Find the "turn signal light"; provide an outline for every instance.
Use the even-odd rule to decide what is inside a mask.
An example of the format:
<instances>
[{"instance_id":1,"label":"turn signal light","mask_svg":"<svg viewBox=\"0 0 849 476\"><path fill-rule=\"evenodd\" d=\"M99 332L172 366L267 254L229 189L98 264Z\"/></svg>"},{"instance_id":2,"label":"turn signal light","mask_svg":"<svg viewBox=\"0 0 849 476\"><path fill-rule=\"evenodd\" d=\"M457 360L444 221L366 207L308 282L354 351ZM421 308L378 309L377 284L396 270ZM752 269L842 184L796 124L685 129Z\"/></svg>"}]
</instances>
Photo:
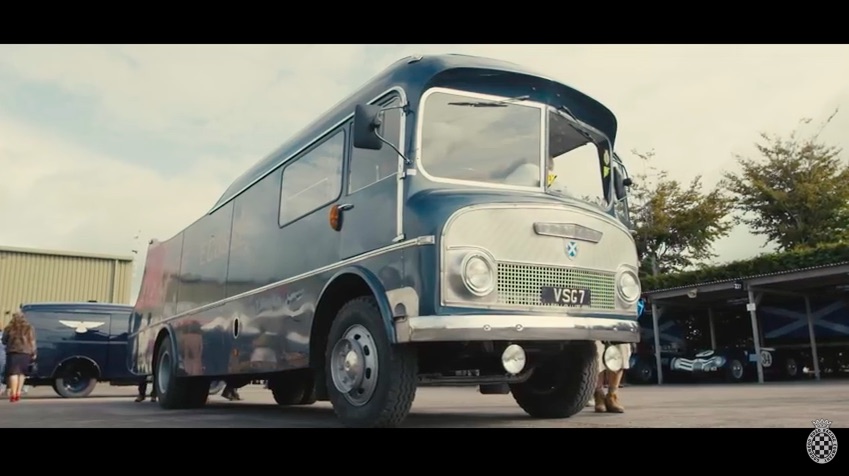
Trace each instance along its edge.
<instances>
[{"instance_id":1,"label":"turn signal light","mask_svg":"<svg viewBox=\"0 0 849 476\"><path fill-rule=\"evenodd\" d=\"M340 231L342 223L342 214L339 205L335 203L330 209L329 215L329 219L330 227L337 232Z\"/></svg>"}]
</instances>

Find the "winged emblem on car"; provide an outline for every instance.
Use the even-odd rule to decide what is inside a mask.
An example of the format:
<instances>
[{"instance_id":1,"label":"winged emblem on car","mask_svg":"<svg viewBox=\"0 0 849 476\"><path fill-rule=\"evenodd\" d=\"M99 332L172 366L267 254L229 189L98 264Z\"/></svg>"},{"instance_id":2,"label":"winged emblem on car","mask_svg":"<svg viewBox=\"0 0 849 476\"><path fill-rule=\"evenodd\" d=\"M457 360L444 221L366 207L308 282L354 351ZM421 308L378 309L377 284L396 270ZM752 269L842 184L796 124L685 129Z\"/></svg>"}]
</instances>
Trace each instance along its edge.
<instances>
[{"instance_id":1,"label":"winged emblem on car","mask_svg":"<svg viewBox=\"0 0 849 476\"><path fill-rule=\"evenodd\" d=\"M79 321L63 320L59 320L59 323L70 328L74 329L76 333L83 334L90 330L103 326L106 322L88 321Z\"/></svg>"}]
</instances>

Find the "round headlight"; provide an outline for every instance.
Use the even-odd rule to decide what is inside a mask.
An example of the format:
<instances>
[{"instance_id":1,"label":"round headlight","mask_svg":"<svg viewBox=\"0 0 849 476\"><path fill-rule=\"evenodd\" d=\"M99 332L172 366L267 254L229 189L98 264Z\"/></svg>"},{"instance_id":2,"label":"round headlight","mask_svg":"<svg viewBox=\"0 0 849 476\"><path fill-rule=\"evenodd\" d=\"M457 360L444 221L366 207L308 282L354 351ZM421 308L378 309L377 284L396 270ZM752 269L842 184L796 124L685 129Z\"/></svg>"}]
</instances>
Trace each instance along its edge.
<instances>
[{"instance_id":1,"label":"round headlight","mask_svg":"<svg viewBox=\"0 0 849 476\"><path fill-rule=\"evenodd\" d=\"M606 368L614 372L621 370L624 366L624 357L618 345L610 345L605 350L603 354L603 362Z\"/></svg>"},{"instance_id":2,"label":"round headlight","mask_svg":"<svg viewBox=\"0 0 849 476\"><path fill-rule=\"evenodd\" d=\"M481 254L474 253L467 256L464 260L462 267L462 276L464 284L471 293L477 296L485 296L493 291L495 284L495 272L489 260Z\"/></svg>"},{"instance_id":3,"label":"round headlight","mask_svg":"<svg viewBox=\"0 0 849 476\"><path fill-rule=\"evenodd\" d=\"M631 271L625 271L620 276L618 282L618 286L621 297L628 302L635 302L639 297L641 292L641 288L637 277Z\"/></svg>"}]
</instances>

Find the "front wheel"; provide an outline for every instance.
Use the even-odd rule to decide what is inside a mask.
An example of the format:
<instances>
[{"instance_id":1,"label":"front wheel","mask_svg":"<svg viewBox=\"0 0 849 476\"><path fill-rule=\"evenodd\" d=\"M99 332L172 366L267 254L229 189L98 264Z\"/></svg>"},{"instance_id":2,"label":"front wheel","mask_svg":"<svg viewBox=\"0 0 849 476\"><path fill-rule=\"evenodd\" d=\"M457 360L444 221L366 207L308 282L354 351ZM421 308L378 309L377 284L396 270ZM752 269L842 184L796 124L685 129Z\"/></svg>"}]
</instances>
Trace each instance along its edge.
<instances>
[{"instance_id":1,"label":"front wheel","mask_svg":"<svg viewBox=\"0 0 849 476\"><path fill-rule=\"evenodd\" d=\"M410 411L416 393L417 375L417 361L415 349L401 345L391 345L377 303L373 297L360 297L346 303L338 313L329 332L325 363L326 386L335 412L344 425L351 427L394 427L400 425Z\"/></svg>"},{"instance_id":2,"label":"front wheel","mask_svg":"<svg viewBox=\"0 0 849 476\"><path fill-rule=\"evenodd\" d=\"M599 372L595 342L576 342L569 348L551 358L546 362L535 368L530 378L522 383L510 385L514 399L527 414L535 418L568 418L583 410L594 392Z\"/></svg>"}]
</instances>

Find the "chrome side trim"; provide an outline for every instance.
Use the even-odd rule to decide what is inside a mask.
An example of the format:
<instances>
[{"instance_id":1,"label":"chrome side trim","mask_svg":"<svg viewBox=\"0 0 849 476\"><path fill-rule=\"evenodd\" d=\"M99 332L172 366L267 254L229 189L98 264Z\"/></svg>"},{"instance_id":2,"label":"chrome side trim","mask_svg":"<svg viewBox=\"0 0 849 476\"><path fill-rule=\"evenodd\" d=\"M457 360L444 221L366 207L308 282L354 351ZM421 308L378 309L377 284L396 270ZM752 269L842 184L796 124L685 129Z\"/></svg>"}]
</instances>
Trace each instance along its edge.
<instances>
[{"instance_id":1,"label":"chrome side trim","mask_svg":"<svg viewBox=\"0 0 849 476\"><path fill-rule=\"evenodd\" d=\"M477 314L475 315L454 315L407 317L395 322L396 338L398 343L422 342L477 341L503 340L508 341L608 341L630 343L640 342L640 329L636 320L628 319L579 317L564 315L497 315Z\"/></svg>"},{"instance_id":2,"label":"chrome side trim","mask_svg":"<svg viewBox=\"0 0 849 476\"><path fill-rule=\"evenodd\" d=\"M426 101L433 93L445 93L458 95L480 100L499 101L507 101L511 98L499 96L483 94L449 88L434 87L429 89L422 95L419 103L416 130L414 160L417 168L425 178L436 183L483 187L492 189L505 190L542 192L544 181L537 187L528 187L509 185L487 182L469 181L438 177L429 174L423 165L421 155L422 132ZM515 104L540 109L541 121L545 121L545 115L548 106L542 103L528 100ZM543 164L543 158L539 157L539 164ZM546 140L544 131L541 140ZM541 153L545 151L544 146Z\"/></svg>"},{"instance_id":3,"label":"chrome side trim","mask_svg":"<svg viewBox=\"0 0 849 476\"><path fill-rule=\"evenodd\" d=\"M194 314L254 295L284 285L358 262L379 256L383 254L417 246L433 245L435 241L434 235L427 235L393 244L371 251L316 269L282 280L236 295L191 309L163 319L155 324L158 325L188 315Z\"/></svg>"},{"instance_id":4,"label":"chrome side trim","mask_svg":"<svg viewBox=\"0 0 849 476\"><path fill-rule=\"evenodd\" d=\"M404 239L403 213L405 204L404 195L405 179L407 169L406 162L403 156L398 155L398 169L396 177L397 182L396 195L396 240L400 241ZM397 88L403 105L408 107L400 109L401 115L401 120L399 144L399 150L408 154L409 148L406 147L406 131L409 106L406 94L403 88Z\"/></svg>"},{"instance_id":5,"label":"chrome side trim","mask_svg":"<svg viewBox=\"0 0 849 476\"><path fill-rule=\"evenodd\" d=\"M339 121L321 133L317 135L307 143L292 153L272 165L257 178L224 200L218 201L220 202L205 214L209 215L221 208L286 163L297 156L346 122L352 119L354 115L353 111L345 116ZM404 89L399 86L395 86L380 94L368 102L370 104L380 99L393 92L397 92L401 97L402 103L407 104L407 97ZM274 156L280 152L279 148L265 157Z\"/></svg>"}]
</instances>

